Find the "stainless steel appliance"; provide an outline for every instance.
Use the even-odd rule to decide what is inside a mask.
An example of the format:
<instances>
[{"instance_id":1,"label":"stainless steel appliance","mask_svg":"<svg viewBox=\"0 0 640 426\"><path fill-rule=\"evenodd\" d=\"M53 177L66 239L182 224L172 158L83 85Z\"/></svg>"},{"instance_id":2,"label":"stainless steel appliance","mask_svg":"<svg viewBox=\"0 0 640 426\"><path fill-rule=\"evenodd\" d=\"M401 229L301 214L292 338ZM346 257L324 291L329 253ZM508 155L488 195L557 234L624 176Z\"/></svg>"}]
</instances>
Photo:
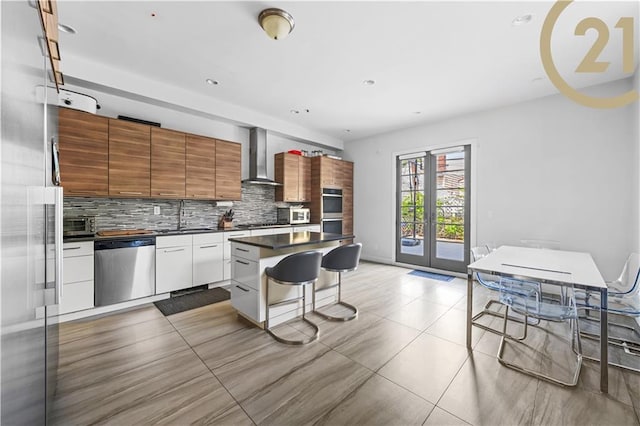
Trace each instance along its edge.
<instances>
[{"instance_id":1,"label":"stainless steel appliance","mask_svg":"<svg viewBox=\"0 0 640 426\"><path fill-rule=\"evenodd\" d=\"M322 188L322 218L335 218L342 217L342 209L343 205L342 201L343 195L341 189L327 188Z\"/></svg>"},{"instance_id":2,"label":"stainless steel appliance","mask_svg":"<svg viewBox=\"0 0 640 426\"><path fill-rule=\"evenodd\" d=\"M280 224L303 224L310 223L310 208L301 208L288 207L284 208L277 208L277 222Z\"/></svg>"},{"instance_id":3,"label":"stainless steel appliance","mask_svg":"<svg viewBox=\"0 0 640 426\"><path fill-rule=\"evenodd\" d=\"M343 198L342 189L326 188L322 188L322 211L321 226L322 232L331 233L342 234L343 226L342 216Z\"/></svg>"},{"instance_id":4,"label":"stainless steel appliance","mask_svg":"<svg viewBox=\"0 0 640 426\"><path fill-rule=\"evenodd\" d=\"M1 83L0 108L1 145L0 166L0 254L1 258L0 315L1 321L0 424L46 424L56 386L58 363L58 304L62 294L62 188L54 186L53 146L57 135L57 94L55 90L47 88L51 71L49 59L44 56L39 43L44 35L37 7L33 2L0 2Z\"/></svg>"},{"instance_id":5,"label":"stainless steel appliance","mask_svg":"<svg viewBox=\"0 0 640 426\"><path fill-rule=\"evenodd\" d=\"M63 220L63 236L94 236L96 232L96 228L95 217L91 216L87 216L83 217L65 217Z\"/></svg>"},{"instance_id":6,"label":"stainless steel appliance","mask_svg":"<svg viewBox=\"0 0 640 426\"><path fill-rule=\"evenodd\" d=\"M143 237L139 238L127 238L103 240L94 242L95 268L95 306L103 306L126 301L155 294L155 237Z\"/></svg>"}]
</instances>

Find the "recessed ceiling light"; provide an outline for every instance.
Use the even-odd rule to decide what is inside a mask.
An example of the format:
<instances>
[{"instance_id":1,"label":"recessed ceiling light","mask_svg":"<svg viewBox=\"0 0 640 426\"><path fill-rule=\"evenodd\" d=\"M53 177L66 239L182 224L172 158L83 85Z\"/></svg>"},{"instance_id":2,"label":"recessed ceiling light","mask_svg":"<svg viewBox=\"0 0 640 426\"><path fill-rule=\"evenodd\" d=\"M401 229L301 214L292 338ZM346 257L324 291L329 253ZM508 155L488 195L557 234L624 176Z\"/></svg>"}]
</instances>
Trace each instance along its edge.
<instances>
[{"instance_id":1,"label":"recessed ceiling light","mask_svg":"<svg viewBox=\"0 0 640 426\"><path fill-rule=\"evenodd\" d=\"M352 131L349 129L345 129L344 131L345 133L349 133Z\"/></svg>"},{"instance_id":2,"label":"recessed ceiling light","mask_svg":"<svg viewBox=\"0 0 640 426\"><path fill-rule=\"evenodd\" d=\"M70 34L77 34L77 30L71 26L60 23L58 23L58 29L63 32Z\"/></svg>"},{"instance_id":3,"label":"recessed ceiling light","mask_svg":"<svg viewBox=\"0 0 640 426\"><path fill-rule=\"evenodd\" d=\"M207 84L212 85L218 85L219 83L218 81L211 79L207 79L205 80Z\"/></svg>"},{"instance_id":4,"label":"recessed ceiling light","mask_svg":"<svg viewBox=\"0 0 640 426\"><path fill-rule=\"evenodd\" d=\"M375 80L369 79L365 80L364 79L362 83L367 86L371 86L375 84L376 83Z\"/></svg>"},{"instance_id":5,"label":"recessed ceiling light","mask_svg":"<svg viewBox=\"0 0 640 426\"><path fill-rule=\"evenodd\" d=\"M419 111L414 111L413 114L418 115L419 115L423 112Z\"/></svg>"},{"instance_id":6,"label":"recessed ceiling light","mask_svg":"<svg viewBox=\"0 0 640 426\"><path fill-rule=\"evenodd\" d=\"M531 22L532 18L532 14L526 14L517 17L512 21L512 25L515 26L523 25L528 23Z\"/></svg>"},{"instance_id":7,"label":"recessed ceiling light","mask_svg":"<svg viewBox=\"0 0 640 426\"><path fill-rule=\"evenodd\" d=\"M301 112L298 110L292 109L291 108L290 113L294 114L298 114Z\"/></svg>"}]
</instances>

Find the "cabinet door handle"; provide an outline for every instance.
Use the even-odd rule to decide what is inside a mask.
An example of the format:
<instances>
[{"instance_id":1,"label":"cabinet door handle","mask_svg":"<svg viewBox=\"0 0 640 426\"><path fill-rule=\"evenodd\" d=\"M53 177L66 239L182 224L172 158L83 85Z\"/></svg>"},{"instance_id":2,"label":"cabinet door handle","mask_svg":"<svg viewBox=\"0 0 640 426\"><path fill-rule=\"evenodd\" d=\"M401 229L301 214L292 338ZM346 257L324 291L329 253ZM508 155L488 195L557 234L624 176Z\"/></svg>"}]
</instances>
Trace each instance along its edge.
<instances>
[{"instance_id":1,"label":"cabinet door handle","mask_svg":"<svg viewBox=\"0 0 640 426\"><path fill-rule=\"evenodd\" d=\"M235 286L235 287L245 292L249 292L249 290L242 287L238 285Z\"/></svg>"},{"instance_id":2,"label":"cabinet door handle","mask_svg":"<svg viewBox=\"0 0 640 426\"><path fill-rule=\"evenodd\" d=\"M119 194L130 195L142 195L142 192L136 192L124 191L120 191Z\"/></svg>"},{"instance_id":3,"label":"cabinet door handle","mask_svg":"<svg viewBox=\"0 0 640 426\"><path fill-rule=\"evenodd\" d=\"M249 264L249 262L239 261L241 260L236 260L237 263L240 263L248 266Z\"/></svg>"},{"instance_id":4,"label":"cabinet door handle","mask_svg":"<svg viewBox=\"0 0 640 426\"><path fill-rule=\"evenodd\" d=\"M182 248L178 248L180 249L166 250L164 250L165 253L169 253L176 252L184 251L186 249Z\"/></svg>"},{"instance_id":5,"label":"cabinet door handle","mask_svg":"<svg viewBox=\"0 0 640 426\"><path fill-rule=\"evenodd\" d=\"M98 191L93 191L75 190L65 190L66 193L71 194L94 194L92 195L98 194Z\"/></svg>"},{"instance_id":6,"label":"cabinet door handle","mask_svg":"<svg viewBox=\"0 0 640 426\"><path fill-rule=\"evenodd\" d=\"M217 245L210 245L206 246L200 246L199 248L203 249L210 248L214 248L219 246Z\"/></svg>"},{"instance_id":7,"label":"cabinet door handle","mask_svg":"<svg viewBox=\"0 0 640 426\"><path fill-rule=\"evenodd\" d=\"M236 247L236 250L244 252L247 252L248 254L249 250Z\"/></svg>"},{"instance_id":8,"label":"cabinet door handle","mask_svg":"<svg viewBox=\"0 0 640 426\"><path fill-rule=\"evenodd\" d=\"M67 247L63 248L64 251L69 250L74 250L81 249L81 246L77 246L73 247Z\"/></svg>"}]
</instances>

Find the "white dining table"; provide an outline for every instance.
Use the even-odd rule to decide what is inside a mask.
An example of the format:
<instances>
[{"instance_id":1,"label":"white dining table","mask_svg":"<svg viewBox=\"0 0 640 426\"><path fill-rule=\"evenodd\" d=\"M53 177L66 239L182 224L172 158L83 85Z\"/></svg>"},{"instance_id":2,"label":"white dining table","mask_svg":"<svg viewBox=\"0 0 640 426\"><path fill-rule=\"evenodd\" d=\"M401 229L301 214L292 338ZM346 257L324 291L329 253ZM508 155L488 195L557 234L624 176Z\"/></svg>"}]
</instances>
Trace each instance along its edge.
<instances>
[{"instance_id":1,"label":"white dining table","mask_svg":"<svg viewBox=\"0 0 640 426\"><path fill-rule=\"evenodd\" d=\"M599 292L601 304L600 308L600 388L602 393L608 393L608 349L607 304L607 286L592 257L589 253L511 246L502 246L486 256L468 265L467 294L467 318L466 345L468 349L472 349L473 286L473 273L477 272L513 278L532 280L542 283L560 286L566 286L571 285L576 288Z\"/></svg>"}]
</instances>

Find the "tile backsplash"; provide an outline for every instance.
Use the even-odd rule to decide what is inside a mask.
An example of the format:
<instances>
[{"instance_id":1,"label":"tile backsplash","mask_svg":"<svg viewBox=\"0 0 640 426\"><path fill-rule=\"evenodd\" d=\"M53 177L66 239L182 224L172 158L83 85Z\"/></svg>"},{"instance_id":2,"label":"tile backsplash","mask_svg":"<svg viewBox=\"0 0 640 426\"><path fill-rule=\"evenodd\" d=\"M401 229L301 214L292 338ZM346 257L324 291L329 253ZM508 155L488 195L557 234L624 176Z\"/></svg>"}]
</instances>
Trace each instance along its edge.
<instances>
[{"instance_id":1,"label":"tile backsplash","mask_svg":"<svg viewBox=\"0 0 640 426\"><path fill-rule=\"evenodd\" d=\"M179 200L123 199L101 198L64 198L64 217L83 216L96 216L96 227L98 231L109 229L130 229L134 228L154 230L167 229L176 229L178 225ZM230 208L235 211L234 224L276 222L277 214L276 206L280 204L275 202L275 187L266 185L242 184L242 201L234 201L232 207L216 207L214 201L206 201L186 200L183 212L183 227L195 228L202 227L216 227L219 219L224 212ZM161 213L154 216L154 207L159 207Z\"/></svg>"}]
</instances>

